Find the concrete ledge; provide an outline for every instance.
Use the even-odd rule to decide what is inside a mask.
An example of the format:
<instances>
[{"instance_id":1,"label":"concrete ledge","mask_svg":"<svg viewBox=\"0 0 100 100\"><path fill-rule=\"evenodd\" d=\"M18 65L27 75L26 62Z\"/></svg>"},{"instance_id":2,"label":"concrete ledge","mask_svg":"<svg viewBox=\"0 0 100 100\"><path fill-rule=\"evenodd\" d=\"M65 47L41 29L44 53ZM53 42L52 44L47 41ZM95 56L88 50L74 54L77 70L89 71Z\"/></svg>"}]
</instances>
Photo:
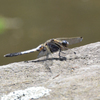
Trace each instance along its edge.
<instances>
[{"instance_id":1,"label":"concrete ledge","mask_svg":"<svg viewBox=\"0 0 100 100\"><path fill-rule=\"evenodd\" d=\"M10 93L19 90L24 90L28 88L35 87L44 87L51 90L49 94L49 95L38 98L38 100L73 100L71 99L78 100L84 100L82 99L89 100L95 100L100 99L100 42L95 42L97 43L93 43L83 46L67 50L68 51L63 51L62 56L66 56L66 60L61 60L57 59L58 55L58 53L56 53L53 55L53 59L51 58L48 60L44 60L44 57L37 59L33 61L23 62L12 63L7 65L0 66L0 98L3 100L9 100L7 99L2 99L4 94L5 95L7 96ZM31 96L30 99L31 100L32 100Z\"/></svg>"}]
</instances>

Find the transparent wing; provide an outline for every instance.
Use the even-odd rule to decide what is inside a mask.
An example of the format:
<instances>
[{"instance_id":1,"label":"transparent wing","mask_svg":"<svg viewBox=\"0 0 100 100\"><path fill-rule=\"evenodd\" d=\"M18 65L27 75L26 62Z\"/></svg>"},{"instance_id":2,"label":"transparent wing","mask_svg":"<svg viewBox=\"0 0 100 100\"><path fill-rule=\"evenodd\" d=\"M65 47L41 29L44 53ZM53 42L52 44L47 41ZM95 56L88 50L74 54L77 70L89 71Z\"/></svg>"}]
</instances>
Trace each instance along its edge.
<instances>
[{"instance_id":1,"label":"transparent wing","mask_svg":"<svg viewBox=\"0 0 100 100\"><path fill-rule=\"evenodd\" d=\"M38 58L44 56L48 55L47 54L47 51L45 51L41 50L38 55Z\"/></svg>"},{"instance_id":2,"label":"transparent wing","mask_svg":"<svg viewBox=\"0 0 100 100\"><path fill-rule=\"evenodd\" d=\"M39 52L38 57L39 59L39 57L48 56L50 53L51 55L51 53L48 47L47 46L43 47L45 48L45 50L43 49Z\"/></svg>"},{"instance_id":3,"label":"transparent wing","mask_svg":"<svg viewBox=\"0 0 100 100\"><path fill-rule=\"evenodd\" d=\"M69 42L69 45L75 44L81 42L83 38L81 37L74 37L70 38L56 38L56 39L61 41L64 40L65 40Z\"/></svg>"}]
</instances>

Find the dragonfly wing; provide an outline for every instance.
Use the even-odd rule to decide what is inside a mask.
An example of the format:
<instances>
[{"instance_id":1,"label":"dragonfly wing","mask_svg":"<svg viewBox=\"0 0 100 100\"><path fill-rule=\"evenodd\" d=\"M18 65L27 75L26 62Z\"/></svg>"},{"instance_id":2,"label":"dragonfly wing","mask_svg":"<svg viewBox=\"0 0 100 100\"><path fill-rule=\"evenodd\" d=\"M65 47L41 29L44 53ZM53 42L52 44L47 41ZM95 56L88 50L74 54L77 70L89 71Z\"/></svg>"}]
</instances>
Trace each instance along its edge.
<instances>
[{"instance_id":1,"label":"dragonfly wing","mask_svg":"<svg viewBox=\"0 0 100 100\"><path fill-rule=\"evenodd\" d=\"M38 58L44 56L48 55L47 54L47 51L45 51L41 50L38 55Z\"/></svg>"},{"instance_id":2,"label":"dragonfly wing","mask_svg":"<svg viewBox=\"0 0 100 100\"><path fill-rule=\"evenodd\" d=\"M41 57L49 55L51 53L48 47L46 46L45 45L44 49L41 50L38 55L38 58Z\"/></svg>"},{"instance_id":3,"label":"dragonfly wing","mask_svg":"<svg viewBox=\"0 0 100 100\"><path fill-rule=\"evenodd\" d=\"M69 42L69 45L75 44L81 42L83 38L81 37L74 37L70 38L55 38L62 41L65 40Z\"/></svg>"}]
</instances>

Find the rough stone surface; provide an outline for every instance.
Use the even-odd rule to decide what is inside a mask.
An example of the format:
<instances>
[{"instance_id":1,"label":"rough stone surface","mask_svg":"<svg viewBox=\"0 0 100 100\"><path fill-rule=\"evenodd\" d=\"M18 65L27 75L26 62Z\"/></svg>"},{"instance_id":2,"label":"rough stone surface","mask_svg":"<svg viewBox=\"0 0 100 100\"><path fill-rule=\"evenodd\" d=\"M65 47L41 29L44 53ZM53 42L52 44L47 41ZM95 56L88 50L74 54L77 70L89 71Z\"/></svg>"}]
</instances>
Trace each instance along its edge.
<instances>
[{"instance_id":1,"label":"rough stone surface","mask_svg":"<svg viewBox=\"0 0 100 100\"><path fill-rule=\"evenodd\" d=\"M97 43L93 43L83 46L67 50L68 51L63 51L62 56L66 57L66 59L58 59L58 53L53 54L51 59L51 56L50 55L50 59L46 60L45 61L45 57L38 59L32 61L11 63L11 64L0 66L0 98L1 98L3 94L8 94L11 92L19 90L23 90L29 87L44 87L51 90L50 93L50 95L42 97L36 100L100 100L100 42L95 42ZM31 97L30 100L32 100Z\"/></svg>"}]
</instances>

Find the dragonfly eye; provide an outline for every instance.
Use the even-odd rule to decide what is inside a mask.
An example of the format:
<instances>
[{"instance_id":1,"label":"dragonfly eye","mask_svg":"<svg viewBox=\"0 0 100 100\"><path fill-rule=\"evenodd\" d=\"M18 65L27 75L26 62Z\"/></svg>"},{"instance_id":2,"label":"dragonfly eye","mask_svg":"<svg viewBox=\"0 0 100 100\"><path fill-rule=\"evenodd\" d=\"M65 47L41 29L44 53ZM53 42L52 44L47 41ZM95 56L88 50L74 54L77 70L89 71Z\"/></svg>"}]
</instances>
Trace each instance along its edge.
<instances>
[{"instance_id":1,"label":"dragonfly eye","mask_svg":"<svg viewBox=\"0 0 100 100\"><path fill-rule=\"evenodd\" d=\"M70 43L65 40L63 40L62 43L63 46L68 47L66 46Z\"/></svg>"}]
</instances>

